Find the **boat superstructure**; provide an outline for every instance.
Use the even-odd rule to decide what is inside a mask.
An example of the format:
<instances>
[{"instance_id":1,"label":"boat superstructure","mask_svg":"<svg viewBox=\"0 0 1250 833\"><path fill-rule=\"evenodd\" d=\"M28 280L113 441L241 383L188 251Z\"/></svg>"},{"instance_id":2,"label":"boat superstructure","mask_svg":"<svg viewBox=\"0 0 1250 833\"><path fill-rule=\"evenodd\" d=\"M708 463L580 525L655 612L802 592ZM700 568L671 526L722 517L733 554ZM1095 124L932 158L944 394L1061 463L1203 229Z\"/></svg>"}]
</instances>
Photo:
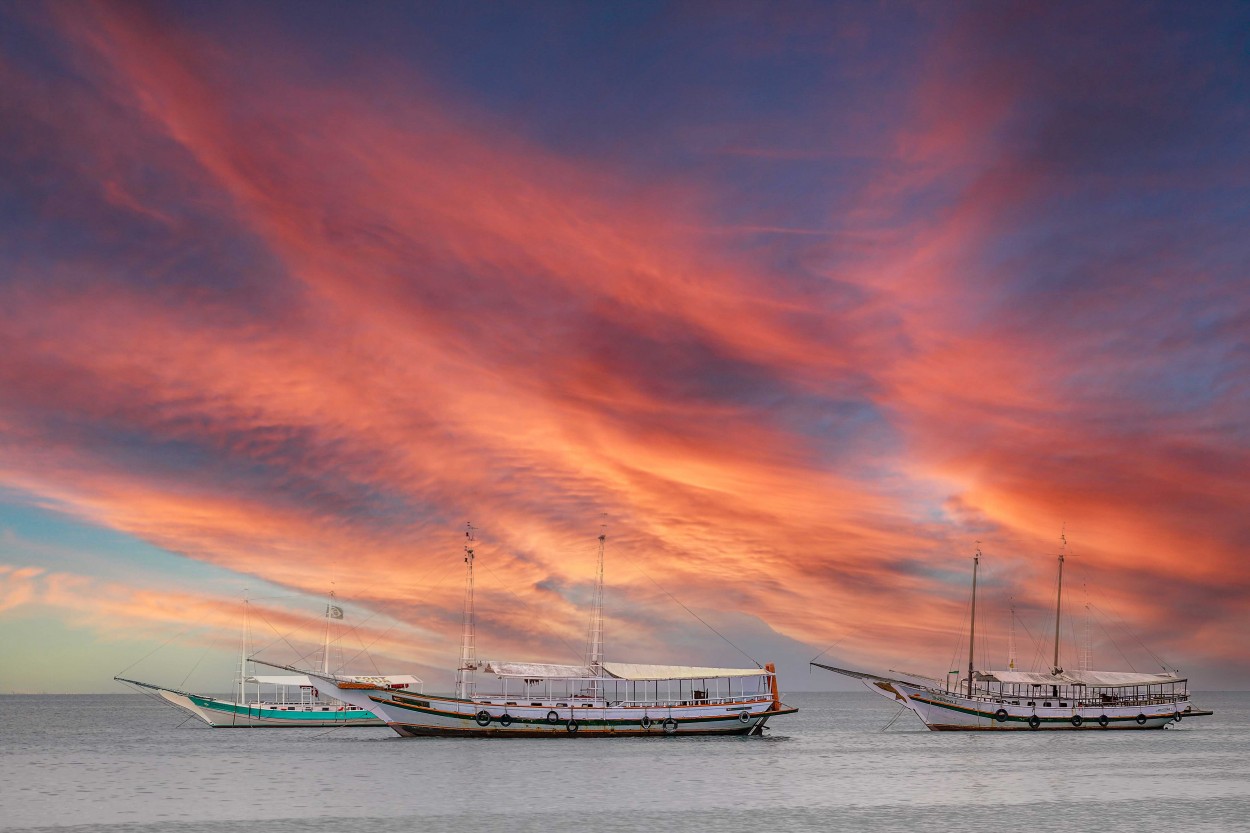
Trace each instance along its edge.
<instances>
[{"instance_id":1,"label":"boat superstructure","mask_svg":"<svg viewBox=\"0 0 1250 833\"><path fill-rule=\"evenodd\" d=\"M979 670L975 668L976 585L981 556L979 547L974 556L967 676L959 678L953 687L949 683L938 685L888 677L816 663L812 665L861 680L871 690L913 711L930 730L1054 730L1159 729L1189 717L1212 715L1211 711L1198 708L1191 702L1187 679L1172 671L1157 674L1128 671L1066 670L1060 665L1059 642L1066 539L1058 557L1054 654L1051 668L1042 673L1015 669L1014 638L1009 653L1008 670ZM1088 665L1088 648L1082 663Z\"/></svg>"},{"instance_id":2,"label":"boat superstructure","mask_svg":"<svg viewBox=\"0 0 1250 833\"><path fill-rule=\"evenodd\" d=\"M118 676L113 679L152 695L215 728L333 727L338 726L383 726L384 722L367 709L333 698L305 673L271 674L257 673L249 659L248 603L244 602L243 632L235 690L230 697L218 697ZM421 691L421 679L411 675L341 677L362 684L377 684L399 691ZM325 633L321 656L321 674L330 674L331 626L333 621L343 619L343 612L331 593L325 614Z\"/></svg>"},{"instance_id":3,"label":"boat superstructure","mask_svg":"<svg viewBox=\"0 0 1250 833\"><path fill-rule=\"evenodd\" d=\"M373 712L401 736L526 737L650 736L679 735L760 734L771 717L798 711L781 702L774 666L737 668L648 665L611 662L604 660L602 607L605 534L599 535L599 561L585 663L576 665L525 662L481 661L477 658L473 593L474 537L470 526L465 546L466 584L462 640L455 696L417 694L380 683L307 672L322 690L343 701ZM478 682L479 674L491 681Z\"/></svg>"}]
</instances>

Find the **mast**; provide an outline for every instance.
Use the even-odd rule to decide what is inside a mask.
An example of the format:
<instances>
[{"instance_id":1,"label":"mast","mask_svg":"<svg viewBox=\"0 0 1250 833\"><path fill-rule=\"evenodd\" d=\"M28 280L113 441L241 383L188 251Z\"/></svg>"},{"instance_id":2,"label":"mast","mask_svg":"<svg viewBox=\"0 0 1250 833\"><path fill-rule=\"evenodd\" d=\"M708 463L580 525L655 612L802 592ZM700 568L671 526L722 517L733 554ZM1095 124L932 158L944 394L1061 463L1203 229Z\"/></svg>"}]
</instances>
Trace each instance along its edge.
<instances>
[{"instance_id":1,"label":"mast","mask_svg":"<svg viewBox=\"0 0 1250 833\"><path fill-rule=\"evenodd\" d=\"M1066 541L1066 534L1061 531L1061 548L1058 558L1058 573L1056 607L1054 652L1052 668L1052 673L1059 674L1062 670L1059 664L1060 627L1063 568L1065 559Z\"/></svg>"},{"instance_id":2,"label":"mast","mask_svg":"<svg viewBox=\"0 0 1250 833\"><path fill-rule=\"evenodd\" d=\"M597 673L601 670L603 659L603 596L605 551L606 533L601 526L601 535L597 538L599 542L596 579L592 599L592 615L590 628L587 644L587 652L586 663L593 672Z\"/></svg>"},{"instance_id":3,"label":"mast","mask_svg":"<svg viewBox=\"0 0 1250 833\"><path fill-rule=\"evenodd\" d=\"M974 669L973 658L975 631L976 592L977 576L981 554L979 542L974 556L974 566L972 586L972 596L970 622L969 657L968 666L968 696L971 697L973 693L973 679Z\"/></svg>"},{"instance_id":4,"label":"mast","mask_svg":"<svg viewBox=\"0 0 1250 833\"><path fill-rule=\"evenodd\" d=\"M1089 603L1085 603L1085 616L1083 625L1082 642L1080 661L1080 670L1085 671L1090 670L1092 663L1092 642L1091 619L1091 607Z\"/></svg>"},{"instance_id":5,"label":"mast","mask_svg":"<svg viewBox=\"0 0 1250 833\"><path fill-rule=\"evenodd\" d=\"M1015 627L1014 598L1012 600L1010 611L1009 646L1008 644L1009 656L1008 668L1014 671L1016 662L1015 639Z\"/></svg>"},{"instance_id":6,"label":"mast","mask_svg":"<svg viewBox=\"0 0 1250 833\"><path fill-rule=\"evenodd\" d=\"M587 641L586 663L593 678L602 675L603 649L603 616L602 612L604 573L604 561L606 536L605 527L601 525L601 533L598 538L599 542L596 579L592 599L592 616ZM590 695L597 698L599 691L598 681L590 681Z\"/></svg>"},{"instance_id":7,"label":"mast","mask_svg":"<svg viewBox=\"0 0 1250 833\"><path fill-rule=\"evenodd\" d=\"M464 547L466 570L466 581L463 616L463 630L460 665L457 671L456 688L456 696L463 699L470 699L474 693L475 687L473 673L477 666L475 651L474 588L473 566L474 558L474 528L470 523L466 525L466 542Z\"/></svg>"},{"instance_id":8,"label":"mast","mask_svg":"<svg viewBox=\"0 0 1250 833\"><path fill-rule=\"evenodd\" d=\"M246 671L247 650L248 644L248 625L249 603L245 595L243 607L243 629L241 637L239 684L239 704L246 704L246 699L245 691Z\"/></svg>"}]
</instances>

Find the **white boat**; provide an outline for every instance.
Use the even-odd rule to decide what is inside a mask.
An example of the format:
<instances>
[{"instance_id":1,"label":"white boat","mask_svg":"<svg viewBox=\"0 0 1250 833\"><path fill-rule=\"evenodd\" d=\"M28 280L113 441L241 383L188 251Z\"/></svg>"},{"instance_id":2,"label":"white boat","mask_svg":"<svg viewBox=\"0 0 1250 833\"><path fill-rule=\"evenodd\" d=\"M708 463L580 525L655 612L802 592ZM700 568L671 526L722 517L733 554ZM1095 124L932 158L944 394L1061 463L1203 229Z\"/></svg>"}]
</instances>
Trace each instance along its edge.
<instances>
[{"instance_id":1,"label":"white boat","mask_svg":"<svg viewBox=\"0 0 1250 833\"><path fill-rule=\"evenodd\" d=\"M113 679L152 695L215 728L237 728L381 726L385 723L367 709L327 696L307 674L261 674L249 670L248 649L247 606L245 602L244 628L235 696L226 698L188 692L180 689L118 676ZM342 677L363 684L379 684L395 690L421 691L421 679L411 675ZM330 673L330 627L332 622L343 618L342 608L335 604L333 592L325 612L326 626L322 654L322 674Z\"/></svg>"},{"instance_id":2,"label":"white boat","mask_svg":"<svg viewBox=\"0 0 1250 833\"><path fill-rule=\"evenodd\" d=\"M598 570L585 664L575 665L523 662L480 661L476 658L473 589L474 545L471 527L465 548L466 582L461 660L457 672L455 696L416 694L378 682L347 679L326 673L306 672L321 690L356 707L372 711L401 736L522 737L604 737L686 735L761 734L770 718L798 711L781 702L773 664L748 669L612 663L603 659L602 590L605 535L599 535ZM477 673L493 678L489 690L477 683Z\"/></svg>"},{"instance_id":3,"label":"white boat","mask_svg":"<svg viewBox=\"0 0 1250 833\"><path fill-rule=\"evenodd\" d=\"M977 549L974 560L967 677L957 679L954 686L931 679L928 683L882 676L816 663L812 665L861 680L869 689L915 712L928 728L935 731L1000 730L1061 730L1160 729L1186 718L1210 715L1214 712L1195 707L1190 698L1187 679L1172 671L1158 674L1126 671L1066 670L1060 666L1059 649L1064 549L1060 550L1055 626L1056 634L1052 667L1043 672L1016 671L1013 659L1006 670L975 670L973 655L976 619L976 584L981 552ZM904 677L925 678L903 672Z\"/></svg>"}]
</instances>

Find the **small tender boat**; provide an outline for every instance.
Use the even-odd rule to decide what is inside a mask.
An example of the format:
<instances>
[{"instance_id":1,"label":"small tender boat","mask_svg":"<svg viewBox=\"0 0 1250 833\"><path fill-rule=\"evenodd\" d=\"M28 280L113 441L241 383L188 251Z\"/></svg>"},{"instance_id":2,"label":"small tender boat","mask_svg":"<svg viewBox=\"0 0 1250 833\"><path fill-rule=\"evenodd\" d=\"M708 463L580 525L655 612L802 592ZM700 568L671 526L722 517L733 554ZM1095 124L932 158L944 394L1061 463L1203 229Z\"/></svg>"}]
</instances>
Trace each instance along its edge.
<instances>
[{"instance_id":1,"label":"small tender boat","mask_svg":"<svg viewBox=\"0 0 1250 833\"><path fill-rule=\"evenodd\" d=\"M604 661L602 612L604 535L599 536L598 575L585 665L483 661L476 658L473 591L474 540L471 527L465 548L466 578L463 640L454 696L415 694L381 682L348 679L324 673L289 671L307 674L321 690L356 707L372 711L401 736L522 737L604 737L737 734L761 734L770 718L798 711L782 703L773 664L748 669L629 664ZM478 690L477 671L494 677L491 691Z\"/></svg>"},{"instance_id":2,"label":"small tender boat","mask_svg":"<svg viewBox=\"0 0 1250 833\"><path fill-rule=\"evenodd\" d=\"M384 722L367 709L328 697L307 674L259 674L249 670L247 642L248 606L244 605L244 630L235 698L224 698L195 693L115 675L115 680L152 695L215 728L382 726ZM340 678L361 684L378 684L394 690L421 690L421 680L412 675L383 675ZM330 669L330 626L332 621L344 618L342 608L335 604L332 592L326 608L326 626L322 657L322 674L328 674Z\"/></svg>"},{"instance_id":3,"label":"small tender boat","mask_svg":"<svg viewBox=\"0 0 1250 833\"><path fill-rule=\"evenodd\" d=\"M937 731L992 730L1159 729L1186 718L1210 715L1214 712L1195 707L1191 701L1186 678L1174 673L1155 674L1119 671L1066 670L1060 666L1059 649L1064 551L1060 550L1056 615L1056 634L1052 667L1046 672L1016 671L1012 662L1007 670L975 670L973 658L976 618L976 584L981 552L977 549L974 560L967 677L957 680L953 688L882 676L811 662L815 666L861 680L869 689L915 712L929 729Z\"/></svg>"}]
</instances>

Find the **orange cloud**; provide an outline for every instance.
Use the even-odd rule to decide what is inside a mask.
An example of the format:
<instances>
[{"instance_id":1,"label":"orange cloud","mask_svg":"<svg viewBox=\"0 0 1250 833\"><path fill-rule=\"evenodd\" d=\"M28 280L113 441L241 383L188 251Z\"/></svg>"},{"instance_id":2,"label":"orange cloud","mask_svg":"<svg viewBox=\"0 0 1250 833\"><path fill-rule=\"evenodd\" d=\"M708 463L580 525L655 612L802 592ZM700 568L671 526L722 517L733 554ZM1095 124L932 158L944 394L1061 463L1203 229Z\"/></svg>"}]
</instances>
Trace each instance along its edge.
<instances>
[{"instance_id":1,"label":"orange cloud","mask_svg":"<svg viewBox=\"0 0 1250 833\"><path fill-rule=\"evenodd\" d=\"M98 192L99 207L74 209L102 238L136 240L123 258L75 248L47 262L17 263L13 283L0 288L4 454L0 480L172 551L315 594L331 575L345 594L430 631L444 658L459 629L458 528L469 518L483 525L481 611L499 651L564 652L581 637L595 530L605 512L611 528L610 577L623 649L665 651L677 626L671 616L630 611L630 604L665 604L648 575L692 607L749 612L787 639L823 645L858 630L862 658L940 655L961 618L965 557L979 536L1005 562L1002 596L1039 611L1048 605L1051 542L1067 520L1095 578L1123 587L1107 604L1144 625L1160 613L1151 590L1183 582L1182 597L1211 593L1240 562L1239 478L1248 452L1190 415L1152 408L1137 395L1100 396L1100 385L1120 372L1156 378L1140 343L1115 344L1125 295L1085 297L1086 329L1039 313L1023 287L1032 249L1011 235L1018 212L1041 211L1066 188L1018 139L1029 80L992 61L969 63L958 25L933 49L929 73L881 154L891 163L858 192L832 239L788 240L807 283L727 244L710 206L717 191L694 178L649 182L543 148L395 66L357 70L327 82L300 69L299 49L246 55L137 8L99 5L56 12L54 30L103 94L75 100L102 128L75 139L76 114L39 111L39 126ZM1140 323L1173 331L1184 323L1149 307ZM1131 271L1120 263L1106 284L1130 295ZM1098 381L1085 382L1090 354L1101 356ZM1235 395L1213 405L1237 413Z\"/></svg>"}]
</instances>

